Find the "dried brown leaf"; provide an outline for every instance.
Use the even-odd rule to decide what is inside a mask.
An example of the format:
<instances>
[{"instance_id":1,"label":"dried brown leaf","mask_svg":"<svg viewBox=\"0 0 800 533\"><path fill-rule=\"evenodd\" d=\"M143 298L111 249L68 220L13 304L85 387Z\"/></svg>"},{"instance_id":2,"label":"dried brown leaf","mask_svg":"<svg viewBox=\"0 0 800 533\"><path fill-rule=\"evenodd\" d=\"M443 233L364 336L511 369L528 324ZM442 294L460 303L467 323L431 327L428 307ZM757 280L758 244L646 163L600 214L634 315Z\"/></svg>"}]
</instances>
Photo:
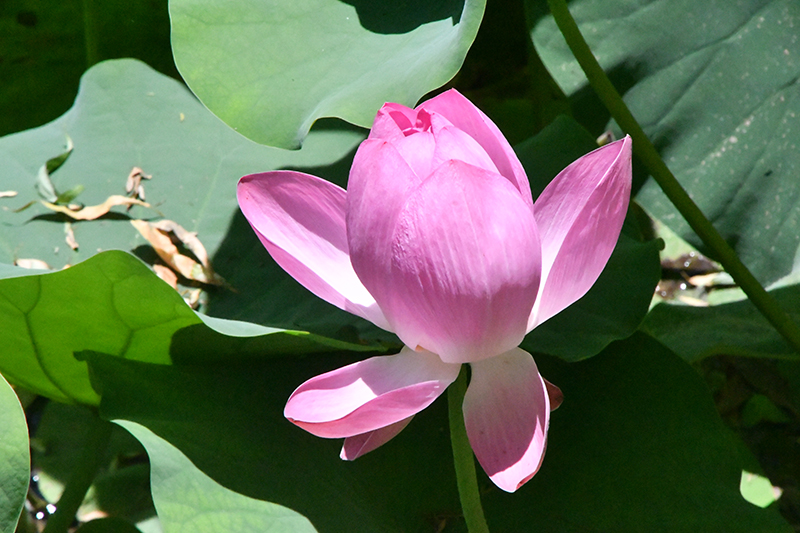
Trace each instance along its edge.
<instances>
[{"instance_id":1,"label":"dried brown leaf","mask_svg":"<svg viewBox=\"0 0 800 533\"><path fill-rule=\"evenodd\" d=\"M14 261L14 265L20 267L29 269L42 270L53 270L53 268L45 262L41 260L35 259L17 259Z\"/></svg>"},{"instance_id":2,"label":"dried brown leaf","mask_svg":"<svg viewBox=\"0 0 800 533\"><path fill-rule=\"evenodd\" d=\"M210 264L207 252L205 248L197 237L196 232L190 232L186 230L181 226L173 221L164 219L154 223L153 226L164 233L171 233L193 253L204 267L210 268Z\"/></svg>"},{"instance_id":3,"label":"dried brown leaf","mask_svg":"<svg viewBox=\"0 0 800 533\"><path fill-rule=\"evenodd\" d=\"M142 179L148 180L152 179L152 175L146 175L141 168L137 167L133 167L127 178L126 185L126 192L130 193L134 191L140 187Z\"/></svg>"},{"instance_id":4,"label":"dried brown leaf","mask_svg":"<svg viewBox=\"0 0 800 533\"><path fill-rule=\"evenodd\" d=\"M153 268L158 277L170 285L173 289L177 290L177 286L178 278L176 273L170 268L164 265L158 264L154 264Z\"/></svg>"},{"instance_id":5,"label":"dried brown leaf","mask_svg":"<svg viewBox=\"0 0 800 533\"><path fill-rule=\"evenodd\" d=\"M189 232L173 221L163 220L156 223L151 223L141 220L132 220L131 223L151 245L162 260L184 278L212 285L224 285L224 280L214 273L210 265L206 251L194 233ZM182 243L197 256L197 260L181 253L175 244L170 234L174 235L176 239Z\"/></svg>"},{"instance_id":6,"label":"dried brown leaf","mask_svg":"<svg viewBox=\"0 0 800 533\"><path fill-rule=\"evenodd\" d=\"M73 250L78 250L79 246L75 238L73 229L71 223L65 223L65 240L69 247Z\"/></svg>"},{"instance_id":7,"label":"dried brown leaf","mask_svg":"<svg viewBox=\"0 0 800 533\"><path fill-rule=\"evenodd\" d=\"M51 210L62 213L76 220L94 220L108 213L112 207L117 206L124 205L128 206L133 205L139 205L145 207L151 207L149 204L140 200L119 195L112 195L101 204L93 206L89 206L78 209L72 209L66 206L62 206L43 201L41 203Z\"/></svg>"}]
</instances>

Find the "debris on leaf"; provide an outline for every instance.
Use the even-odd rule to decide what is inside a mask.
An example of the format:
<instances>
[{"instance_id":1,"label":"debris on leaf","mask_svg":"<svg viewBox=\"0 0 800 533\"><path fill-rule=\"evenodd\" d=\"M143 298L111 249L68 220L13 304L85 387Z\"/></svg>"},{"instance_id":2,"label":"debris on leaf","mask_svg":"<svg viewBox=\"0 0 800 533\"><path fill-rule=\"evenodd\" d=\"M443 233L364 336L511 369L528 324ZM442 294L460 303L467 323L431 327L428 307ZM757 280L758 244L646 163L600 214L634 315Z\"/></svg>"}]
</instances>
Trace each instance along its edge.
<instances>
[{"instance_id":1,"label":"debris on leaf","mask_svg":"<svg viewBox=\"0 0 800 533\"><path fill-rule=\"evenodd\" d=\"M14 197L17 196L18 192L16 191L0 191L0 198L10 197Z\"/></svg>"},{"instance_id":2,"label":"debris on leaf","mask_svg":"<svg viewBox=\"0 0 800 533\"><path fill-rule=\"evenodd\" d=\"M197 310L200 304L201 288L196 288L194 289L190 289L182 293L183 298L186 303L193 309Z\"/></svg>"},{"instance_id":3,"label":"debris on leaf","mask_svg":"<svg viewBox=\"0 0 800 533\"><path fill-rule=\"evenodd\" d=\"M18 213L23 211L27 209L38 202L34 201L36 200L32 200L25 204L19 208L13 210L14 213Z\"/></svg>"},{"instance_id":4,"label":"debris on leaf","mask_svg":"<svg viewBox=\"0 0 800 533\"><path fill-rule=\"evenodd\" d=\"M209 261L207 252L195 233L186 230L174 221L168 220L163 220L153 223L142 220L131 220L131 223L139 232L153 247L160 258L184 278L212 285L225 285L224 280L214 272ZM176 242L180 244L193 254L194 258L184 254L176 247Z\"/></svg>"},{"instance_id":5,"label":"debris on leaf","mask_svg":"<svg viewBox=\"0 0 800 533\"><path fill-rule=\"evenodd\" d=\"M174 289L177 290L179 285L177 285L178 279L177 274L170 268L161 264L157 263L153 265L153 269L159 278L160 278L168 284Z\"/></svg>"},{"instance_id":6,"label":"debris on leaf","mask_svg":"<svg viewBox=\"0 0 800 533\"><path fill-rule=\"evenodd\" d=\"M20 267L28 269L41 270L55 270L45 262L41 260L35 259L14 259L14 265Z\"/></svg>"},{"instance_id":7,"label":"debris on leaf","mask_svg":"<svg viewBox=\"0 0 800 533\"><path fill-rule=\"evenodd\" d=\"M42 201L41 203L51 210L62 213L76 220L94 220L108 213L112 207L120 205L139 205L145 207L151 207L149 204L140 200L119 195L112 195L101 204L93 206L89 206L78 209L73 209L70 207L81 207L79 206L64 206Z\"/></svg>"},{"instance_id":8,"label":"debris on leaf","mask_svg":"<svg viewBox=\"0 0 800 533\"><path fill-rule=\"evenodd\" d=\"M58 203L59 196L50 178L50 174L59 168L69 157L74 147L73 143L70 137L66 135L66 148L64 152L48 160L39 170L37 176L36 189L39 195L45 200L49 202Z\"/></svg>"},{"instance_id":9,"label":"debris on leaf","mask_svg":"<svg viewBox=\"0 0 800 533\"><path fill-rule=\"evenodd\" d=\"M141 180L148 180L152 179L152 175L146 175L140 167L134 167L129 174L126 183L126 191L131 198L135 198L144 201L145 197L144 187ZM131 205L127 208L130 209Z\"/></svg>"},{"instance_id":10,"label":"debris on leaf","mask_svg":"<svg viewBox=\"0 0 800 533\"><path fill-rule=\"evenodd\" d=\"M65 240L69 247L73 250L78 250L79 246L75 238L73 228L71 223L67 222L65 225Z\"/></svg>"},{"instance_id":11,"label":"debris on leaf","mask_svg":"<svg viewBox=\"0 0 800 533\"><path fill-rule=\"evenodd\" d=\"M60 194L59 193L56 199L55 203L59 205L63 205L68 204L71 209L75 209L71 203L75 198L85 190L85 187L82 185L78 185ZM78 205L78 209L83 206Z\"/></svg>"}]
</instances>

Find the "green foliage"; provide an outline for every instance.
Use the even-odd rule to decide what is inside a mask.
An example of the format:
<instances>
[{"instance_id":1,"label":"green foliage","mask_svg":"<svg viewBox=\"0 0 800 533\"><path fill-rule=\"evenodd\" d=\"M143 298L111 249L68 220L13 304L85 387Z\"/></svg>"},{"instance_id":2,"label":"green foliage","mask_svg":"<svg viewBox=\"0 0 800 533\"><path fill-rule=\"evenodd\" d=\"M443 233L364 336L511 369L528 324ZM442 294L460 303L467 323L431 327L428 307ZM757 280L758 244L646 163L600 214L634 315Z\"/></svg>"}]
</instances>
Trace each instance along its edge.
<instances>
[{"instance_id":1,"label":"green foliage","mask_svg":"<svg viewBox=\"0 0 800 533\"><path fill-rule=\"evenodd\" d=\"M304 517L290 510L274 504L245 497L221 486L201 471L179 450L143 426L130 421L116 421L144 444L150 458L153 498L163 530L167 533L181 531L203 533L216 533L222 530L232 533L247 533L258 531L297 533L310 533L316 531Z\"/></svg>"},{"instance_id":2,"label":"green foliage","mask_svg":"<svg viewBox=\"0 0 800 533\"><path fill-rule=\"evenodd\" d=\"M705 307L697 307L664 303L657 305L645 319L642 328L690 362L697 361L713 354L725 354L752 357L795 358L796 354L788 344L770 325L747 299ZM800 286L794 285L774 289L770 291L784 309L796 320L800 320Z\"/></svg>"},{"instance_id":3,"label":"green foliage","mask_svg":"<svg viewBox=\"0 0 800 533\"><path fill-rule=\"evenodd\" d=\"M315 120L322 117L338 117L364 127L370 126L379 107L387 101L413 106L423 95L447 82L456 74L477 32L486 0L451 0L431 3L421 0L400 3L363 1L305 0L297 2L237 0L218 2L207 0L171 0L170 6L173 28L173 48L176 62L184 79L209 109L240 133L260 143L287 148L299 148Z\"/></svg>"},{"instance_id":4,"label":"green foliage","mask_svg":"<svg viewBox=\"0 0 800 533\"><path fill-rule=\"evenodd\" d=\"M134 218L153 219L160 214L196 233L208 251L216 271L226 279L230 288L212 289L205 313L292 329L303 329L323 323L327 334L337 334L342 327L357 332L377 330L372 326L317 299L276 266L239 213L234 191L236 182L242 175L279 168L291 167L321 174L345 184L351 153L365 134L353 128L328 123L311 133L303 150L291 152L257 145L236 134L207 112L181 85L134 60L119 60L100 64L86 72L76 103L68 113L47 126L0 138L0 181L2 188L19 192L16 198L0 198L0 262L11 263L19 258L43 260L54 268L75 264L105 249L131 250L151 262L155 259L151 248L128 221ZM79 249L72 251L65 241L65 217L37 204L19 214L14 209L39 197L34 188L40 166L64 150L67 135L74 142L74 152L50 177L58 191L82 185L86 188L80 199L87 205L98 205L114 194L124 194L127 176L135 166L154 177L145 182L146 198L155 208L133 207L128 213L119 207L101 219L71 223Z\"/></svg>"},{"instance_id":5,"label":"green foliage","mask_svg":"<svg viewBox=\"0 0 800 533\"><path fill-rule=\"evenodd\" d=\"M169 46L169 22L166 0L144 0L133 2L118 0L4 0L0 8L0 74L5 83L0 84L0 135L38 126L56 118L70 107L77 91L80 77L87 68L102 60L125 57L138 57L162 73L177 77Z\"/></svg>"},{"instance_id":6,"label":"green foliage","mask_svg":"<svg viewBox=\"0 0 800 533\"><path fill-rule=\"evenodd\" d=\"M27 492L30 473L30 464L28 434L24 413L17 397L13 390L4 379L0 376L0 442L0 532L11 533L15 531L17 521L23 506Z\"/></svg>"},{"instance_id":7,"label":"green foliage","mask_svg":"<svg viewBox=\"0 0 800 533\"><path fill-rule=\"evenodd\" d=\"M304 514L319 531L427 531L442 523L450 531L462 531L447 433L446 402L442 399L421 413L391 442L352 463L337 459L340 444L308 435L281 418L281 407L295 385L306 378L353 360L352 355L308 356L300 366L294 357L210 365L155 365L94 353L85 354L102 397L101 416L137 422L174 446L216 482L247 497L278 503ZM597 357L572 365L544 357L537 358L541 372L565 391L565 404L553 413L547 456L538 475L513 496L501 492L484 476L479 477L487 518L493 531L653 531L788 531L774 509L761 510L742 500L738 488L743 465L739 449L717 415L710 396L700 377L673 353L645 335L641 334L612 344ZM154 495L162 481L154 479Z\"/></svg>"},{"instance_id":8,"label":"green foliage","mask_svg":"<svg viewBox=\"0 0 800 533\"><path fill-rule=\"evenodd\" d=\"M625 97L626 102L685 189L762 283L771 283L791 272L800 246L800 196L795 185L800 165L800 132L793 117L800 114L800 42L795 37L800 8L790 0L747 0L733 8L727 3L690 1L616 3L605 0L578 0L569 6L592 50ZM544 63L573 102L582 119L599 130L605 126L609 113L600 107L578 65L549 17L533 29L533 41ZM705 253L705 249L652 180L644 184L636 198L646 210Z\"/></svg>"},{"instance_id":9,"label":"green foliage","mask_svg":"<svg viewBox=\"0 0 800 533\"><path fill-rule=\"evenodd\" d=\"M167 365L175 358L185 361L209 359L224 360L229 353L247 357L324 352L334 349L373 350L380 347L355 345L301 332L287 331L214 319L204 319L188 307L179 294L162 281L139 260L123 252L109 251L61 272L0 280L0 311L7 326L0 331L0 345L5 346L0 363L0 369L9 379L35 392L57 400L95 405L99 399L90 384L85 362L74 359L73 353L88 350L101 351L129 359Z\"/></svg>"},{"instance_id":10,"label":"green foliage","mask_svg":"<svg viewBox=\"0 0 800 533\"><path fill-rule=\"evenodd\" d=\"M65 483L85 456L82 418L113 420L145 446L150 463L102 471L86 503L120 516L81 524L79 532L136 531L133 515L152 508L143 487L149 468L151 492L164 531L465 532L452 465L445 402L438 399L392 441L352 463L337 459L340 443L314 437L287 422L281 412L293 388L315 375L400 346L396 337L317 299L277 267L238 210L234 188L241 175L277 169L303 170L344 186L354 151L381 104L391 101L412 105L458 73L484 16L484 0L450 0L443 2L173 0L169 6L176 63L200 102L181 84L152 69L177 76L167 42L167 2L10 0L0 10L0 79L14 80L0 87L0 133L38 125L66 110L86 66L73 106L50 124L0 138L0 373L15 385L73 406L50 404L33 442L35 466L55 484ZM767 478L747 476L756 461L722 423L704 382L689 365L714 354L784 359L769 376L780 376L786 395L754 394L739 414L741 425L785 424L800 396L797 356L748 302L714 297L707 309L662 303L647 311L660 272L656 240L639 205L695 246L700 244L654 184L636 168L636 199L608 267L585 297L532 332L523 342L546 378L561 387L566 401L552 416L547 454L537 475L514 495L501 492L480 472L481 495L491 531L673 531L788 532L774 504L776 492ZM800 252L797 129L800 45L795 37L800 8L789 0L748 0L733 7L725 2L575 0L570 6L594 51L684 187L793 318L800 320L797 261ZM537 195L564 166L597 146L596 135L614 129L540 2L526 2L533 40L541 60L569 98L573 120L566 103L531 50L522 26L509 29L523 4L499 3L454 84L485 105L516 140L549 125L515 147ZM196 233L225 283L205 286L198 313L147 267L159 259L130 222L163 218ZM16 395L0 376L0 531L12 533L24 499L29 475L27 427ZM149 206L117 207L95 220L73 220L39 202L97 204L125 192L126 179L136 167L153 178L143 182ZM141 447L117 426L103 466ZM53 268L34 271L10 265L35 258ZM132 59L99 61L125 55L144 58L150 66ZM181 289L198 284L181 278Z\"/></svg>"}]
</instances>

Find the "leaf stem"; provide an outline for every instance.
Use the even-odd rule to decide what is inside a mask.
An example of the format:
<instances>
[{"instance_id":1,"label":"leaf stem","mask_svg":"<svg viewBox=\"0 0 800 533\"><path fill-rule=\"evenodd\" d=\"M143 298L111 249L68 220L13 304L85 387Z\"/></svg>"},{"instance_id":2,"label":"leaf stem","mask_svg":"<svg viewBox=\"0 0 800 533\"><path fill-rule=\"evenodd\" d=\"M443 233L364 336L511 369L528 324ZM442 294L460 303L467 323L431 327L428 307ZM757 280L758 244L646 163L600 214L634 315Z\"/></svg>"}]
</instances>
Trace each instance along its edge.
<instances>
[{"instance_id":1,"label":"leaf stem","mask_svg":"<svg viewBox=\"0 0 800 533\"><path fill-rule=\"evenodd\" d=\"M95 413L94 419L86 435L86 440L77 462L66 483L62 494L58 502L56 511L48 519L43 533L67 533L75 518L77 511L84 499L87 492L95 477L108 445L111 436L112 424L102 419Z\"/></svg>"},{"instance_id":2,"label":"leaf stem","mask_svg":"<svg viewBox=\"0 0 800 533\"><path fill-rule=\"evenodd\" d=\"M84 31L84 40L87 69L100 61L98 49L99 41L99 27L97 3L96 0L82 0Z\"/></svg>"},{"instance_id":3,"label":"leaf stem","mask_svg":"<svg viewBox=\"0 0 800 533\"><path fill-rule=\"evenodd\" d=\"M751 273L682 187L667 166L595 58L569 11L565 0L548 0L551 12L570 49L583 70L592 87L619 126L632 137L634 152L647 169L667 197L675 206L690 226L715 256L759 311L800 355L800 329Z\"/></svg>"},{"instance_id":4,"label":"leaf stem","mask_svg":"<svg viewBox=\"0 0 800 533\"><path fill-rule=\"evenodd\" d=\"M448 388L449 421L451 442L453 453L457 484L462 509L469 533L488 533L489 529L486 523L480 499L477 481L474 456L467 435L463 415L462 406L467 386L467 366L463 364L458 377Z\"/></svg>"}]
</instances>

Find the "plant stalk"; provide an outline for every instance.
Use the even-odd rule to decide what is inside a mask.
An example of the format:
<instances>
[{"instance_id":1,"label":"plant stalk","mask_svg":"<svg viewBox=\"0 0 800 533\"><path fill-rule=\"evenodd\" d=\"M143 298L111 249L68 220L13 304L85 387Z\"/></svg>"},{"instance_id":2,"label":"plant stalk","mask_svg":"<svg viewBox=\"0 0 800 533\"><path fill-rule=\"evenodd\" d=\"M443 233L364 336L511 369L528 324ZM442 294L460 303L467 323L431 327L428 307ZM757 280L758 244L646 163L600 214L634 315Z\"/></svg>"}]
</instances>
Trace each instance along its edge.
<instances>
[{"instance_id":1,"label":"plant stalk","mask_svg":"<svg viewBox=\"0 0 800 533\"><path fill-rule=\"evenodd\" d=\"M458 377L448 388L449 421L451 444L453 453L457 484L462 509L469 533L488 533L489 529L486 523L481 503L477 481L474 456L468 438L464 421L462 406L467 387L467 366L463 364Z\"/></svg>"},{"instance_id":2,"label":"plant stalk","mask_svg":"<svg viewBox=\"0 0 800 533\"><path fill-rule=\"evenodd\" d=\"M760 312L796 351L800 356L800 329L758 281L685 191L665 163L595 58L569 11L565 0L548 0L551 12L570 49L583 70L592 87L619 126L631 136L635 153L667 197L675 206L691 227Z\"/></svg>"},{"instance_id":3,"label":"plant stalk","mask_svg":"<svg viewBox=\"0 0 800 533\"><path fill-rule=\"evenodd\" d=\"M84 499L87 492L93 481L100 466L109 443L112 428L112 424L102 419L95 414L94 420L87 433L86 440L76 465L65 485L64 490L57 504L57 509L48 519L43 533L67 533L75 518L77 511Z\"/></svg>"},{"instance_id":4,"label":"plant stalk","mask_svg":"<svg viewBox=\"0 0 800 533\"><path fill-rule=\"evenodd\" d=\"M97 0L82 0L84 31L84 40L87 69L91 67L100 61L99 50L98 51L100 35L97 4Z\"/></svg>"}]
</instances>

